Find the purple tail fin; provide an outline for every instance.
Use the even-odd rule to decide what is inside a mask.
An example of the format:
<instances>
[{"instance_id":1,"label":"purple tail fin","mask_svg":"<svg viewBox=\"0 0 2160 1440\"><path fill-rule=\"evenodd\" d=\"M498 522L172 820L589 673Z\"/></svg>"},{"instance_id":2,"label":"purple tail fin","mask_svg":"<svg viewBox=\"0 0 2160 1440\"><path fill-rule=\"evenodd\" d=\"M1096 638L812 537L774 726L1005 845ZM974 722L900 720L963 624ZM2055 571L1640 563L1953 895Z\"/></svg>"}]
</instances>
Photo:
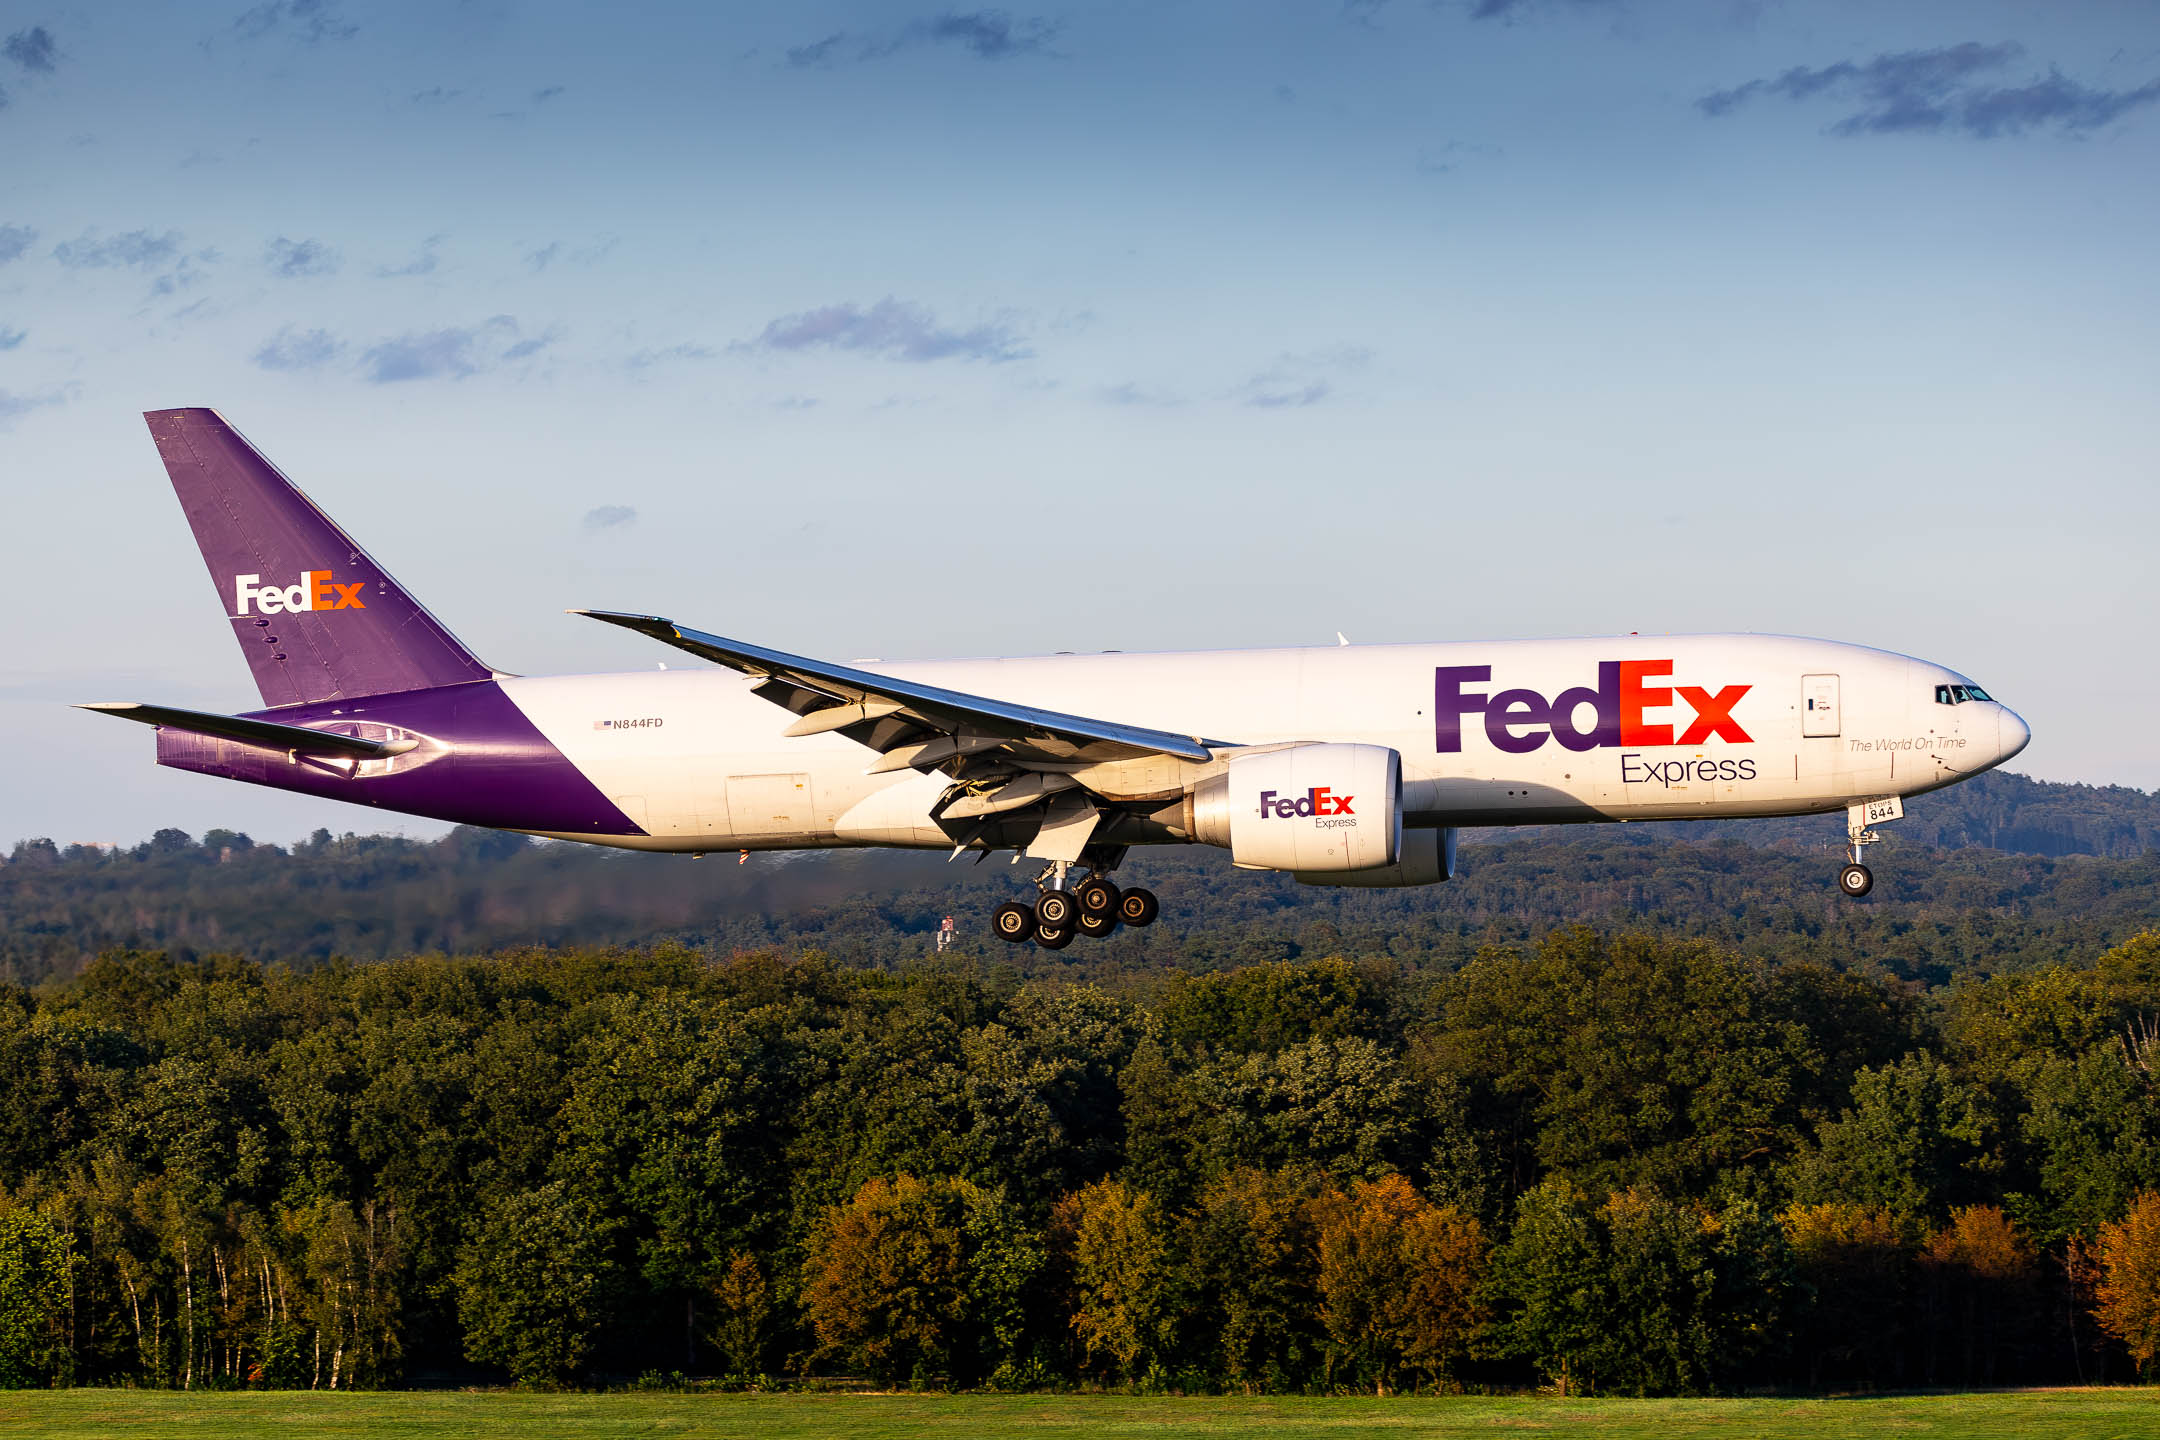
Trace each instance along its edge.
<instances>
[{"instance_id":1,"label":"purple tail fin","mask_svg":"<svg viewBox=\"0 0 2160 1440\"><path fill-rule=\"evenodd\" d=\"M267 707L421 689L487 679L493 674L299 490L215 412L206 408L145 412L150 429Z\"/></svg>"}]
</instances>

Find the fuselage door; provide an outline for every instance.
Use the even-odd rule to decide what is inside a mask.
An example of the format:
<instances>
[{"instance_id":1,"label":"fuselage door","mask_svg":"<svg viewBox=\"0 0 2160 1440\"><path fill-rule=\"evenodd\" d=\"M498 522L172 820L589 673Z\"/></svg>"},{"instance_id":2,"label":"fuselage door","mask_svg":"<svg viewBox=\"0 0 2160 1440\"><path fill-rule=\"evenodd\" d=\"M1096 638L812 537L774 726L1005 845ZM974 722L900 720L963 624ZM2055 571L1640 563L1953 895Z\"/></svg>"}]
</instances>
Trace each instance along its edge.
<instances>
[{"instance_id":1,"label":"fuselage door","mask_svg":"<svg viewBox=\"0 0 2160 1440\"><path fill-rule=\"evenodd\" d=\"M741 836L790 834L806 834L812 830L813 810L810 776L804 773L733 776L727 781L727 804L734 834Z\"/></svg>"},{"instance_id":2,"label":"fuselage door","mask_svg":"<svg viewBox=\"0 0 2160 1440\"><path fill-rule=\"evenodd\" d=\"M1811 674L1803 677L1802 736L1813 738L1839 736L1841 732L1840 711L1840 677L1835 674Z\"/></svg>"}]
</instances>

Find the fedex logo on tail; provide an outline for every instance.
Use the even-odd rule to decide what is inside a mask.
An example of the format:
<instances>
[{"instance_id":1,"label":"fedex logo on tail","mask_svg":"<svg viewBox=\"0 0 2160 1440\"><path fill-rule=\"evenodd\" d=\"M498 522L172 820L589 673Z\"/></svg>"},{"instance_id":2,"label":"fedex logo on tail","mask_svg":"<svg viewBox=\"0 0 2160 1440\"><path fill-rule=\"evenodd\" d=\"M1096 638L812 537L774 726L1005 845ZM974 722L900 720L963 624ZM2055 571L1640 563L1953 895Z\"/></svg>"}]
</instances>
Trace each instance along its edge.
<instances>
[{"instance_id":1,"label":"fedex logo on tail","mask_svg":"<svg viewBox=\"0 0 2160 1440\"><path fill-rule=\"evenodd\" d=\"M298 583L287 586L259 584L262 576L255 574L237 576L235 582L235 615L295 613L366 607L359 594L365 582L336 583L331 570L311 570L302 572Z\"/></svg>"},{"instance_id":2,"label":"fedex logo on tail","mask_svg":"<svg viewBox=\"0 0 2160 1440\"><path fill-rule=\"evenodd\" d=\"M1718 689L1650 683L1673 672L1672 660L1627 660L1599 663L1597 685L1574 687L1550 698L1532 689L1514 688L1488 694L1466 688L1491 682L1491 666L1436 667L1436 750L1441 753L1461 752L1463 717L1482 713L1486 738L1496 749L1513 754L1530 753L1552 740L1575 752L1607 747L1699 746L1714 738L1736 744L1752 744L1752 738L1731 715L1734 708L1752 687L1739 684ZM1577 722L1587 713L1591 719L1587 728Z\"/></svg>"},{"instance_id":3,"label":"fedex logo on tail","mask_svg":"<svg viewBox=\"0 0 2160 1440\"><path fill-rule=\"evenodd\" d=\"M1356 796L1334 794L1329 786L1311 788L1305 795L1278 798L1278 791L1264 791L1260 794L1259 807L1262 818L1289 818L1343 815L1355 815L1351 805Z\"/></svg>"}]
</instances>

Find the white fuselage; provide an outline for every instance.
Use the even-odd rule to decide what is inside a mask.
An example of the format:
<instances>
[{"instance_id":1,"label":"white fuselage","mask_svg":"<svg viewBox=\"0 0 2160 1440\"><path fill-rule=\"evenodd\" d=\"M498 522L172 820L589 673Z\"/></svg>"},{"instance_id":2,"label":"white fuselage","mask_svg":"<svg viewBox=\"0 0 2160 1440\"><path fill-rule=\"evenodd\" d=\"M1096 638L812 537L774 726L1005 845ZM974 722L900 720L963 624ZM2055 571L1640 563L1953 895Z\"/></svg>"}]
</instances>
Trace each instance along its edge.
<instances>
[{"instance_id":1,"label":"white fuselage","mask_svg":"<svg viewBox=\"0 0 2160 1440\"><path fill-rule=\"evenodd\" d=\"M1391 747L1401 754L1405 819L1414 826L1479 825L1804 814L1941 787L2001 763L2026 743L2025 723L1993 700L1939 701L1966 678L1929 662L1866 647L1770 635L1703 635L1105 655L861 665L857 668L957 691L1198 737L1220 747L1344 741ZM537 728L647 835L566 837L652 850L775 849L875 844L944 847L953 843L929 813L947 783L939 774L865 774L878 756L843 736L782 737L792 715L752 693L750 678L709 669L502 680L502 688ZM1184 762L1163 761L1170 787Z\"/></svg>"}]
</instances>

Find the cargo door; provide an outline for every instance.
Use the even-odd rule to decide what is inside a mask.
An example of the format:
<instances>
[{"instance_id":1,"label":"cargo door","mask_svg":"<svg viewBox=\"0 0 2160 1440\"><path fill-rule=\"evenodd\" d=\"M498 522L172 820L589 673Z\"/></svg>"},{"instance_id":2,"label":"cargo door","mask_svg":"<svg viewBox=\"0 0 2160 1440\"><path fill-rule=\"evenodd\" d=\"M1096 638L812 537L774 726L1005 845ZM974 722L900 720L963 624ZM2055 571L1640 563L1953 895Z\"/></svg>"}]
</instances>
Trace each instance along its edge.
<instances>
[{"instance_id":1,"label":"cargo door","mask_svg":"<svg viewBox=\"0 0 2160 1440\"><path fill-rule=\"evenodd\" d=\"M1803 676L1802 735L1807 738L1837 737L1841 734L1840 677L1835 674L1814 674Z\"/></svg>"},{"instance_id":2,"label":"cargo door","mask_svg":"<svg viewBox=\"0 0 2160 1440\"><path fill-rule=\"evenodd\" d=\"M813 828L813 799L809 774L803 773L734 776L727 781L727 803L733 833L743 837L809 833Z\"/></svg>"}]
</instances>

